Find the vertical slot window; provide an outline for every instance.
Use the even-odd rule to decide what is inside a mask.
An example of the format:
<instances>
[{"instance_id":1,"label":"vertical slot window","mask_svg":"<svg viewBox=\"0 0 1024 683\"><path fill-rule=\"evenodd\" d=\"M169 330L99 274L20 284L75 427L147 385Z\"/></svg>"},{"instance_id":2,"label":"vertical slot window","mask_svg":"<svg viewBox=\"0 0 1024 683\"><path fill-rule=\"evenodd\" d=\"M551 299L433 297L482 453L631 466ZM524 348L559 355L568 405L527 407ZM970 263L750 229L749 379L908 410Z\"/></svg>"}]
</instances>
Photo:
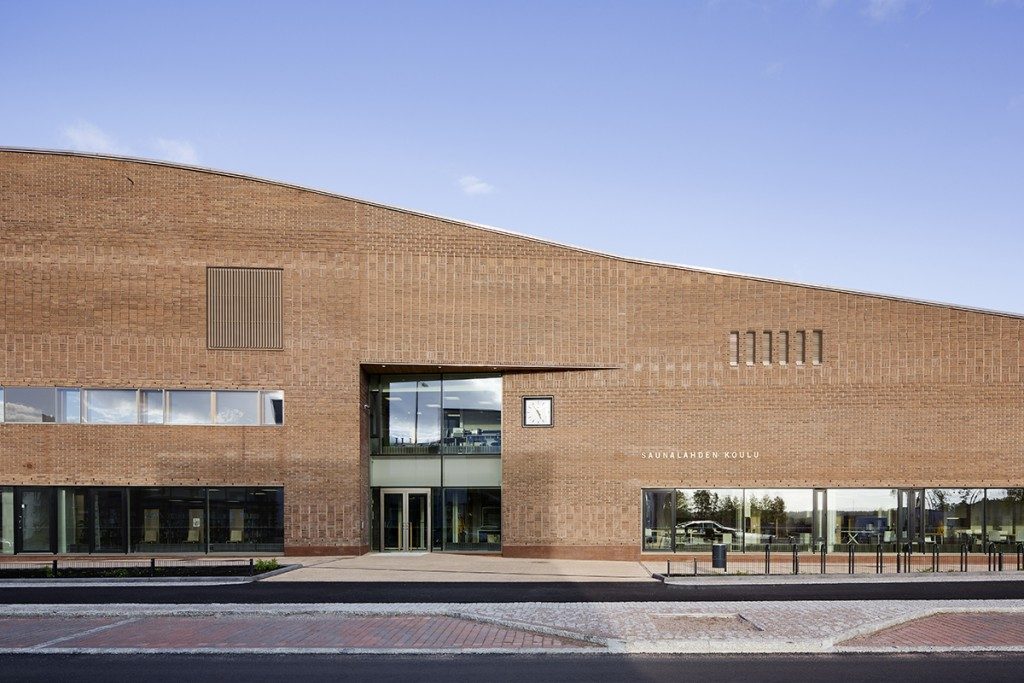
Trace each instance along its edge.
<instances>
[{"instance_id":1,"label":"vertical slot window","mask_svg":"<svg viewBox=\"0 0 1024 683\"><path fill-rule=\"evenodd\" d=\"M821 330L815 330L813 333L813 365L821 365L823 360L823 334Z\"/></svg>"},{"instance_id":2,"label":"vertical slot window","mask_svg":"<svg viewBox=\"0 0 1024 683\"><path fill-rule=\"evenodd\" d=\"M762 361L764 365L771 365L773 361L772 331L764 331L762 338Z\"/></svg>"},{"instance_id":3,"label":"vertical slot window","mask_svg":"<svg viewBox=\"0 0 1024 683\"><path fill-rule=\"evenodd\" d=\"M756 361L756 334L753 330L746 333L746 364L750 366L754 365Z\"/></svg>"},{"instance_id":4,"label":"vertical slot window","mask_svg":"<svg viewBox=\"0 0 1024 683\"><path fill-rule=\"evenodd\" d=\"M779 333L778 348L779 364L786 365L789 361L789 331L782 331Z\"/></svg>"},{"instance_id":5,"label":"vertical slot window","mask_svg":"<svg viewBox=\"0 0 1024 683\"><path fill-rule=\"evenodd\" d=\"M737 366L739 362L739 331L732 331L729 336L729 352L730 364L733 366Z\"/></svg>"},{"instance_id":6,"label":"vertical slot window","mask_svg":"<svg viewBox=\"0 0 1024 683\"><path fill-rule=\"evenodd\" d=\"M805 361L806 346L805 331L797 331L795 340L796 346L796 365L803 365Z\"/></svg>"}]
</instances>

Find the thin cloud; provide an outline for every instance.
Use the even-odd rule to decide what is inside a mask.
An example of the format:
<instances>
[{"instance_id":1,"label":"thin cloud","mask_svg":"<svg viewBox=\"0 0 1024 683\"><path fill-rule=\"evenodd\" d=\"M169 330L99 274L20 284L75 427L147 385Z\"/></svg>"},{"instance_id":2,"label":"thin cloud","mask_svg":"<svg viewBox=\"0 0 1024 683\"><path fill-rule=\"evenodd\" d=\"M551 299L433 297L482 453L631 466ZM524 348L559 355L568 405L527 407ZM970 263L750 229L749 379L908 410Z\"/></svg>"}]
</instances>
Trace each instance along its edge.
<instances>
[{"instance_id":1,"label":"thin cloud","mask_svg":"<svg viewBox=\"0 0 1024 683\"><path fill-rule=\"evenodd\" d=\"M769 78L778 78L784 70L786 64L782 61L777 61L768 64L764 69L764 75Z\"/></svg>"},{"instance_id":2,"label":"thin cloud","mask_svg":"<svg viewBox=\"0 0 1024 683\"><path fill-rule=\"evenodd\" d=\"M111 136L92 123L81 121L61 128L61 135L72 150L105 154L126 155L130 154L130 149L120 144Z\"/></svg>"},{"instance_id":3,"label":"thin cloud","mask_svg":"<svg viewBox=\"0 0 1024 683\"><path fill-rule=\"evenodd\" d=\"M468 195L481 195L493 193L495 187L475 176L467 175L458 179L458 183L464 193Z\"/></svg>"},{"instance_id":4,"label":"thin cloud","mask_svg":"<svg viewBox=\"0 0 1024 683\"><path fill-rule=\"evenodd\" d=\"M199 157L194 145L186 141L161 138L156 138L152 143L159 157L168 161L185 164L195 165L199 163Z\"/></svg>"},{"instance_id":5,"label":"thin cloud","mask_svg":"<svg viewBox=\"0 0 1024 683\"><path fill-rule=\"evenodd\" d=\"M868 0L863 12L870 20L880 23L894 19L902 15L910 6L917 6L919 15L923 13L928 9L928 0Z\"/></svg>"}]
</instances>

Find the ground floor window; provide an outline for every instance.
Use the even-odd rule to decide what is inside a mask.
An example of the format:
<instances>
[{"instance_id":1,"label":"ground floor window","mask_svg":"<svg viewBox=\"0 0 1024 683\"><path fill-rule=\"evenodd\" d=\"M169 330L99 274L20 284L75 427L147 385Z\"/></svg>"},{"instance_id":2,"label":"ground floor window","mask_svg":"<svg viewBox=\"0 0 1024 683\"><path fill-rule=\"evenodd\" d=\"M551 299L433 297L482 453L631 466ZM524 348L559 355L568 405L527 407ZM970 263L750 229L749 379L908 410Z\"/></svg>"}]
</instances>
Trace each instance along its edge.
<instances>
[{"instance_id":1,"label":"ground floor window","mask_svg":"<svg viewBox=\"0 0 1024 683\"><path fill-rule=\"evenodd\" d=\"M0 553L134 553L282 552L284 543L283 488L277 487L0 487Z\"/></svg>"},{"instance_id":2,"label":"ground floor window","mask_svg":"<svg viewBox=\"0 0 1024 683\"><path fill-rule=\"evenodd\" d=\"M427 489L372 487L371 492L371 549L381 551L408 550L460 551L501 551L501 488L435 487ZM431 545L424 547L421 538L429 536ZM424 523L429 525L429 534L422 531ZM427 516L421 508L425 507L431 511Z\"/></svg>"},{"instance_id":3,"label":"ground floor window","mask_svg":"<svg viewBox=\"0 0 1024 683\"><path fill-rule=\"evenodd\" d=\"M1024 489L940 488L818 489L649 489L643 491L643 550L648 551L671 551L706 550L714 543L725 543L735 550L760 550L768 543L795 545L805 550L818 549L823 544L830 550L851 545L904 544L936 545L943 552L954 552L966 545L970 550L981 550L989 543L1014 543L1024 541Z\"/></svg>"}]
</instances>

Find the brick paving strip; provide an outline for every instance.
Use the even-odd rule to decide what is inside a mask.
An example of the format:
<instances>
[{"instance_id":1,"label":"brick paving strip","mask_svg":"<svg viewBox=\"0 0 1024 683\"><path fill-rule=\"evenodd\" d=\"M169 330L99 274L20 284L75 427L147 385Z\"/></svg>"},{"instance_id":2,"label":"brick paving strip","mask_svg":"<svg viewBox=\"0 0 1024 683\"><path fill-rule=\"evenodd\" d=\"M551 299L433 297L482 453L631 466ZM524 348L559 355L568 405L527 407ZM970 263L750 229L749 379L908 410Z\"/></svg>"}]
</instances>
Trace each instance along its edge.
<instances>
[{"instance_id":1,"label":"brick paving strip","mask_svg":"<svg viewBox=\"0 0 1024 683\"><path fill-rule=\"evenodd\" d=\"M1024 651L1024 600L950 600L894 601L861 601L590 603L361 604L63 605L0 605L0 652L25 651L48 653L89 652L365 652L446 653L505 652L733 653L889 651L916 652L939 649L1008 650ZM921 640L877 641L904 626L926 634L957 614L962 621L954 628L968 643L921 644Z\"/></svg>"},{"instance_id":2,"label":"brick paving strip","mask_svg":"<svg viewBox=\"0 0 1024 683\"><path fill-rule=\"evenodd\" d=\"M839 643L840 647L891 649L921 648L962 649L1024 648L1024 612L946 612L918 618Z\"/></svg>"}]
</instances>

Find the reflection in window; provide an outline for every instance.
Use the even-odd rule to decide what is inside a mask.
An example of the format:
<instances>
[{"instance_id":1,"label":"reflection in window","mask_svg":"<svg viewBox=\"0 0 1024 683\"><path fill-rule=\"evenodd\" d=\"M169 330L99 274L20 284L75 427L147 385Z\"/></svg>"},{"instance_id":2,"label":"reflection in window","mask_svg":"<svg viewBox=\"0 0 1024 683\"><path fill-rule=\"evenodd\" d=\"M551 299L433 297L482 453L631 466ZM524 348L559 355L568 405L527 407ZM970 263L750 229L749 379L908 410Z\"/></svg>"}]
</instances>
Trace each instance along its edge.
<instances>
[{"instance_id":1,"label":"reflection in window","mask_svg":"<svg viewBox=\"0 0 1024 683\"><path fill-rule=\"evenodd\" d=\"M258 391L216 391L216 424L255 425L259 423L259 414L260 404Z\"/></svg>"},{"instance_id":2,"label":"reflection in window","mask_svg":"<svg viewBox=\"0 0 1024 683\"><path fill-rule=\"evenodd\" d=\"M85 422L93 424L134 424L138 422L138 415L137 392L133 390L111 389L89 389L85 391L86 399Z\"/></svg>"},{"instance_id":3,"label":"reflection in window","mask_svg":"<svg viewBox=\"0 0 1024 683\"><path fill-rule=\"evenodd\" d=\"M671 551L674 514L673 506L674 492L670 490L648 490L643 492L644 500L644 533L643 546L644 550L661 551Z\"/></svg>"},{"instance_id":4,"label":"reflection in window","mask_svg":"<svg viewBox=\"0 0 1024 683\"><path fill-rule=\"evenodd\" d=\"M211 424L211 391L181 390L168 390L167 395L167 411L169 424Z\"/></svg>"},{"instance_id":5,"label":"reflection in window","mask_svg":"<svg viewBox=\"0 0 1024 683\"><path fill-rule=\"evenodd\" d=\"M469 454L498 454L501 449L502 380L500 375L397 375L372 377L370 387L371 418L370 423L371 452L375 454L430 454L434 453Z\"/></svg>"},{"instance_id":6,"label":"reflection in window","mask_svg":"<svg viewBox=\"0 0 1024 683\"><path fill-rule=\"evenodd\" d=\"M163 390L157 389L149 389L140 391L141 404L140 409L141 422L144 424L164 424L164 394Z\"/></svg>"},{"instance_id":7,"label":"reflection in window","mask_svg":"<svg viewBox=\"0 0 1024 683\"><path fill-rule=\"evenodd\" d=\"M3 387L0 387L0 423L4 422L4 391Z\"/></svg>"},{"instance_id":8,"label":"reflection in window","mask_svg":"<svg viewBox=\"0 0 1024 683\"><path fill-rule=\"evenodd\" d=\"M744 531L743 540L746 548L770 543L794 543L803 547L809 547L812 542L812 513L813 505L811 489L747 489L744 493Z\"/></svg>"},{"instance_id":9,"label":"reflection in window","mask_svg":"<svg viewBox=\"0 0 1024 683\"><path fill-rule=\"evenodd\" d=\"M132 548L134 552L204 552L206 548L206 491L202 488L180 487L151 487L134 489L130 492Z\"/></svg>"},{"instance_id":10,"label":"reflection in window","mask_svg":"<svg viewBox=\"0 0 1024 683\"><path fill-rule=\"evenodd\" d=\"M499 550L501 543L501 512L500 489L445 488L444 493L444 550Z\"/></svg>"},{"instance_id":11,"label":"reflection in window","mask_svg":"<svg viewBox=\"0 0 1024 683\"><path fill-rule=\"evenodd\" d=\"M858 545L897 542L898 538L897 515L897 500L896 491L889 489L828 489L828 517L831 522L825 526L825 542L831 547L835 545Z\"/></svg>"},{"instance_id":12,"label":"reflection in window","mask_svg":"<svg viewBox=\"0 0 1024 683\"><path fill-rule=\"evenodd\" d=\"M51 387L46 388L6 387L4 400L5 422L20 423L54 423L56 418L55 389Z\"/></svg>"},{"instance_id":13,"label":"reflection in window","mask_svg":"<svg viewBox=\"0 0 1024 683\"><path fill-rule=\"evenodd\" d=\"M442 384L443 391L442 400L444 420L444 453L476 454L499 453L501 444L502 381L500 376L485 377L466 375L445 375Z\"/></svg>"},{"instance_id":14,"label":"reflection in window","mask_svg":"<svg viewBox=\"0 0 1024 683\"><path fill-rule=\"evenodd\" d=\"M279 488L261 488L226 487L208 489L210 504L210 552L269 552L280 551L283 547L283 490Z\"/></svg>"},{"instance_id":15,"label":"reflection in window","mask_svg":"<svg viewBox=\"0 0 1024 683\"><path fill-rule=\"evenodd\" d=\"M14 553L14 491L13 487L0 487L0 555L8 555Z\"/></svg>"},{"instance_id":16,"label":"reflection in window","mask_svg":"<svg viewBox=\"0 0 1024 683\"><path fill-rule=\"evenodd\" d=\"M676 547L689 549L706 548L713 543L725 543L735 548L741 548L743 543L742 521L743 507L743 489L681 489L676 491Z\"/></svg>"},{"instance_id":17,"label":"reflection in window","mask_svg":"<svg viewBox=\"0 0 1024 683\"><path fill-rule=\"evenodd\" d=\"M947 551L955 551L965 544L970 549L979 549L984 542L984 489L976 488L927 489L924 496L925 508L925 541L938 543ZM997 489L992 489L989 493L994 493Z\"/></svg>"},{"instance_id":18,"label":"reflection in window","mask_svg":"<svg viewBox=\"0 0 1024 683\"><path fill-rule=\"evenodd\" d=\"M262 391L263 409L263 425L283 425L283 391L278 390L276 391Z\"/></svg>"},{"instance_id":19,"label":"reflection in window","mask_svg":"<svg viewBox=\"0 0 1024 683\"><path fill-rule=\"evenodd\" d=\"M57 422L62 423L81 423L81 407L80 390L72 388L62 388L57 390L57 407L58 409Z\"/></svg>"},{"instance_id":20,"label":"reflection in window","mask_svg":"<svg viewBox=\"0 0 1024 683\"><path fill-rule=\"evenodd\" d=\"M1024 488L1011 488L1009 489L987 489L987 509L986 513L987 531L987 541L991 543L1016 543L1024 540Z\"/></svg>"}]
</instances>

